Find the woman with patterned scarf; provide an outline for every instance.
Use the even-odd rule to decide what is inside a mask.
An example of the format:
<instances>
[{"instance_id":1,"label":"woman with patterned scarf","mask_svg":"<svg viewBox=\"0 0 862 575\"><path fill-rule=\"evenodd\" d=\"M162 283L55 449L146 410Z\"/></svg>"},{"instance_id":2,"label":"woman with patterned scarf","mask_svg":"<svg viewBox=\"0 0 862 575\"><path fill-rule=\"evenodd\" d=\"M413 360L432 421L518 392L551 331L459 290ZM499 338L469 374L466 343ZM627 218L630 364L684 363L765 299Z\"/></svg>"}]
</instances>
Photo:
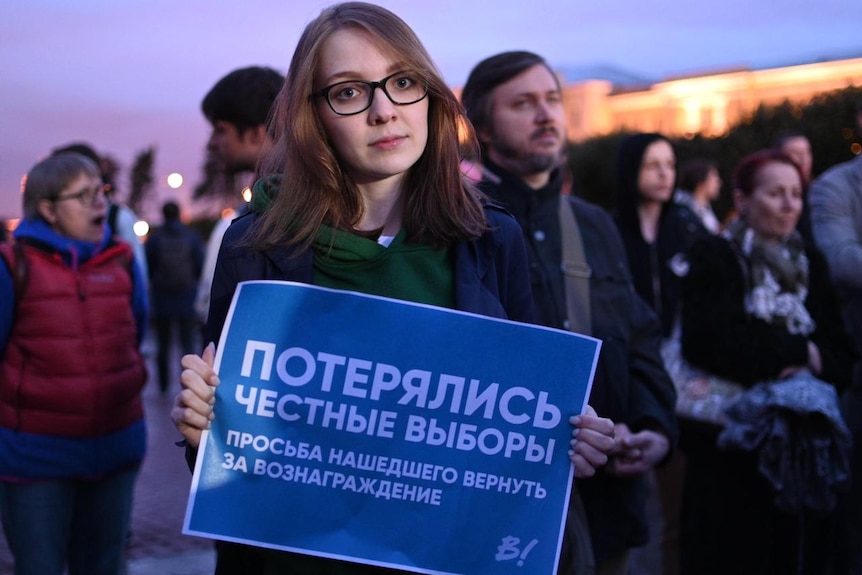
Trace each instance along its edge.
<instances>
[{"instance_id":1,"label":"woman with patterned scarf","mask_svg":"<svg viewBox=\"0 0 862 575\"><path fill-rule=\"evenodd\" d=\"M734 200L738 216L720 236L703 238L691 247L689 273L683 287L681 351L687 360L705 370L759 390L768 388L764 381L781 382L803 378L841 388L849 381L852 352L843 327L824 260L795 230L802 208L802 182L798 169L788 157L772 150L754 153L740 161L735 176ZM681 549L682 573L788 574L829 572L830 518L829 509L782 504L783 476L768 478L756 450L717 445L720 428L705 425L683 434L681 446L689 458L684 488ZM828 404L835 391L825 384L818 392ZM789 427L807 425L802 418L788 418ZM832 420L825 416L817 420L843 426L839 416Z\"/></svg>"}]
</instances>

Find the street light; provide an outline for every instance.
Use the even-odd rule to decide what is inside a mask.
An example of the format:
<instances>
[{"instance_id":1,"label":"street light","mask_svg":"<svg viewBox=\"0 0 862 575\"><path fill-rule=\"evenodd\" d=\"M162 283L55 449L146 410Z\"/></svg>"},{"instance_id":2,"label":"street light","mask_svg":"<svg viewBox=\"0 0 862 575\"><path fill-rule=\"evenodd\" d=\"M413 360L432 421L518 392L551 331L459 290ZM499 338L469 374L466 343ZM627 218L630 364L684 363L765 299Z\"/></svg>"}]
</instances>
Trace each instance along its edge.
<instances>
[{"instance_id":1,"label":"street light","mask_svg":"<svg viewBox=\"0 0 862 575\"><path fill-rule=\"evenodd\" d=\"M183 183L183 176L180 174L175 172L167 175L167 183L169 187L173 189L177 189L181 187Z\"/></svg>"}]
</instances>

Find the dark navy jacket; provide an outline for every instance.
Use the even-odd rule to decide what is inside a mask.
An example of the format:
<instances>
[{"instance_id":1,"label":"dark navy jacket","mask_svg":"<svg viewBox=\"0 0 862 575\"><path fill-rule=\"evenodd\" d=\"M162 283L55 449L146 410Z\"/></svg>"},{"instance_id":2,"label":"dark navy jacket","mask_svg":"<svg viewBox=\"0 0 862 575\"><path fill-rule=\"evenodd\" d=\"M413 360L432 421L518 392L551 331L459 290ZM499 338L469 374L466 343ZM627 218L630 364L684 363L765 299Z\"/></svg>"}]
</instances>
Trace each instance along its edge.
<instances>
[{"instance_id":1,"label":"dark navy jacket","mask_svg":"<svg viewBox=\"0 0 862 575\"><path fill-rule=\"evenodd\" d=\"M509 320L532 323L534 318L527 265L527 255L518 224L508 213L496 206L486 204L485 211L490 230L477 240L460 242L454 248L455 301L458 310ZM207 341L217 342L238 282L254 280L273 280L292 281L311 284L313 275L313 253L310 249L297 254L296 248L277 248L264 252L253 251L242 241L256 220L256 214L248 213L234 221L224 235L214 274L206 333ZM232 543L217 542L218 556L217 575L240 573L254 575L263 571L259 555L255 549ZM193 467L195 449L186 448L187 463ZM381 573L400 573L393 570L377 569ZM356 572L360 567L353 566L347 571Z\"/></svg>"},{"instance_id":2,"label":"dark navy jacket","mask_svg":"<svg viewBox=\"0 0 862 575\"><path fill-rule=\"evenodd\" d=\"M456 309L486 316L528 323L533 323L533 308L527 269L527 256L518 224L507 212L492 205L487 205L485 211L491 230L475 241L461 242L454 247ZM313 254L310 249L298 254L296 248L276 248L262 253L254 251L241 242L256 218L252 212L235 220L225 233L215 269L211 295L211 304L206 332L207 341L217 342L238 282L253 280L275 280L292 281L311 284L313 273Z\"/></svg>"}]
</instances>

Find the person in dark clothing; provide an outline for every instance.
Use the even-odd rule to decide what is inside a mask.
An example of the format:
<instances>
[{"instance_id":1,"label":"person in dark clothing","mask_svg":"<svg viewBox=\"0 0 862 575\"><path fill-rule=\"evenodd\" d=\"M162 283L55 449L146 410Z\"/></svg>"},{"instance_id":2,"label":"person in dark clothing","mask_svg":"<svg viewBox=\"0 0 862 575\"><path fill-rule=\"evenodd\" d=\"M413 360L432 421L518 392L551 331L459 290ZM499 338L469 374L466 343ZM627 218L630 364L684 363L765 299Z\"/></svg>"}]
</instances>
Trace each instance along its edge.
<instances>
[{"instance_id":1,"label":"person in dark clothing","mask_svg":"<svg viewBox=\"0 0 862 575\"><path fill-rule=\"evenodd\" d=\"M151 285L152 312L158 342L157 361L159 383L162 393L166 393L170 386L170 368L174 325L178 328L180 345L183 354L193 353L196 349L194 335L195 327L194 301L203 262L203 246L198 234L180 221L180 210L177 202L169 201L163 205L162 211L164 220L162 227L153 231L145 246Z\"/></svg>"},{"instance_id":2,"label":"person in dark clothing","mask_svg":"<svg viewBox=\"0 0 862 575\"><path fill-rule=\"evenodd\" d=\"M631 270L635 290L660 318L663 338L671 337L678 322L682 279L688 271L687 249L698 236L709 235L709 231L692 209L672 201L676 177L676 155L673 145L666 137L656 133L637 133L626 136L620 143L616 157L617 197L615 221L622 237ZM667 465L654 471L655 491L653 495L660 510L662 531L655 541L661 553L664 574L671 575L677 574L680 506L679 492L683 479L685 465L684 456L677 451ZM682 421L680 432L683 437L686 432L686 422Z\"/></svg>"},{"instance_id":3,"label":"person in dark clothing","mask_svg":"<svg viewBox=\"0 0 862 575\"><path fill-rule=\"evenodd\" d=\"M266 128L273 104L284 82L283 74L270 67L249 66L233 70L218 80L206 94L201 103L201 111L209 123L211 130L207 145L207 153L217 162L219 177L224 178L227 189L237 192L231 195L230 210L225 212L212 229L206 243L203 267L195 300L195 312L200 326L205 326L209 312L211 287L217 258L225 231L234 219L248 211L248 198L243 196L250 191L246 184L253 184L254 173L263 149L273 143ZM262 567L254 563L256 555L245 551L241 544L222 541L215 541L219 557L217 573L253 573Z\"/></svg>"},{"instance_id":4,"label":"person in dark clothing","mask_svg":"<svg viewBox=\"0 0 862 575\"><path fill-rule=\"evenodd\" d=\"M838 511L839 526L835 540L835 575L862 575L862 508L862 272L862 159L861 155L830 168L812 182L810 190L812 229L817 246L828 262L832 280L839 295L845 327L855 346L856 360L851 387L844 391L841 399L843 416L854 436L853 470L850 487ZM862 97L856 102L857 137L862 137Z\"/></svg>"},{"instance_id":5,"label":"person in dark clothing","mask_svg":"<svg viewBox=\"0 0 862 575\"><path fill-rule=\"evenodd\" d=\"M396 15L376 5L352 2L329 7L307 26L293 55L284 88L276 101L273 123L275 141L262 166L262 174L284 174L261 178L255 186L250 213L238 218L226 232L214 275L207 331L209 341L218 341L237 282L255 279L291 280L341 290L359 291L522 322L532 322L533 312L523 241L516 221L503 210L485 202L461 172L457 125L463 121L462 109L412 30ZM193 451L214 414L212 400L218 379L213 370L214 346L208 345L202 356L190 355L183 357L183 391L176 397L171 417ZM613 423L592 413L569 420L578 430L571 457L578 475L590 474L605 461L612 445ZM393 573L388 569L281 551L260 550L263 573L340 574Z\"/></svg>"},{"instance_id":6,"label":"person in dark clothing","mask_svg":"<svg viewBox=\"0 0 862 575\"><path fill-rule=\"evenodd\" d=\"M636 291L653 308L660 319L664 336L670 336L677 316L680 296L680 282L688 268L685 252L694 239L709 232L690 210L672 202L676 171L676 156L671 142L662 135L654 133L640 133L627 136L621 142L618 150L616 166L617 182L617 202L615 219L626 249Z\"/></svg>"},{"instance_id":7,"label":"person in dark clothing","mask_svg":"<svg viewBox=\"0 0 862 575\"><path fill-rule=\"evenodd\" d=\"M838 301L822 254L808 245L795 227L802 209L802 177L791 159L777 151L768 150L745 157L736 170L734 198L738 215L722 234L697 240L690 250L690 271L684 280L681 341L683 354L688 361L710 373L750 387L762 381L779 382L803 370L839 389L849 383L854 355L849 338L843 329ZM716 444L721 428L706 425L685 429L681 441L687 462L682 511L681 550L682 574L829 574L831 513L829 509L782 510L774 501L777 491L762 472L764 465L756 452L725 449ZM800 434L826 428L825 416L811 421L797 414L785 425L788 432ZM785 467L777 477L780 482L791 482L794 472ZM796 459L793 466L801 469L808 458L821 458L815 452ZM772 457L779 455L773 444Z\"/></svg>"},{"instance_id":8,"label":"person in dark clothing","mask_svg":"<svg viewBox=\"0 0 862 575\"><path fill-rule=\"evenodd\" d=\"M586 511L598 573L626 573L629 549L646 543L649 538L644 506L646 495L646 473L667 457L677 437L674 413L675 393L658 352L662 334L656 316L633 291L622 243L611 219L602 209L570 196L563 205L575 215L590 275L590 332L603 343L590 402L616 423L616 445L609 464L593 477L576 481ZM563 329L569 327L564 279L562 271L561 192L563 181L561 160L566 130L561 90L556 76L542 57L528 52L506 52L483 60L472 71L462 93L462 101L482 145L484 174L479 188L513 213L520 223L528 250L532 289L537 320L545 326ZM576 556L561 562L560 573L573 573Z\"/></svg>"}]
</instances>

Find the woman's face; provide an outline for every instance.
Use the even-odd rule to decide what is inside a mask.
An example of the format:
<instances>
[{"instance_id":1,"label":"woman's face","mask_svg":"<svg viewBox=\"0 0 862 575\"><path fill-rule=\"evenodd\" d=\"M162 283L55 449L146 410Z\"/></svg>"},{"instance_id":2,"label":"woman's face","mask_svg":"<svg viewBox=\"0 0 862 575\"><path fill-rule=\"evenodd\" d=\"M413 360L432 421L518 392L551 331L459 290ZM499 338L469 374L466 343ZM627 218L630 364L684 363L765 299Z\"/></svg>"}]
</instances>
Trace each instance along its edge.
<instances>
[{"instance_id":1,"label":"woman's face","mask_svg":"<svg viewBox=\"0 0 862 575\"><path fill-rule=\"evenodd\" d=\"M798 170L793 166L779 162L771 162L760 168L755 179L755 188L750 196L744 196L739 190L735 193L738 211L749 226L759 235L768 241L779 241L791 233L795 228L802 210L802 185Z\"/></svg>"},{"instance_id":2,"label":"woman's face","mask_svg":"<svg viewBox=\"0 0 862 575\"><path fill-rule=\"evenodd\" d=\"M405 173L418 161L426 146L428 137L428 97L409 105L395 105L379 87L375 87L370 108L357 114L347 116L335 114L323 97L317 99L318 112L329 140L351 176L359 186L390 180L399 184ZM320 65L316 77L316 86L323 87L349 80L378 81L402 70L403 63L382 52L364 31L344 29L333 34L325 43L321 51Z\"/></svg>"},{"instance_id":3,"label":"woman's face","mask_svg":"<svg viewBox=\"0 0 862 575\"><path fill-rule=\"evenodd\" d=\"M642 158L638 178L638 186L641 201L663 203L671 199L674 189L676 170L676 160L672 146L666 140L656 140L647 147Z\"/></svg>"},{"instance_id":4,"label":"woman's face","mask_svg":"<svg viewBox=\"0 0 862 575\"><path fill-rule=\"evenodd\" d=\"M103 192L104 187L100 178L81 174L52 200L41 200L39 206L39 212L58 234L77 240L92 242L99 242L103 238L107 207L107 201ZM82 198L82 192L87 195Z\"/></svg>"}]
</instances>

